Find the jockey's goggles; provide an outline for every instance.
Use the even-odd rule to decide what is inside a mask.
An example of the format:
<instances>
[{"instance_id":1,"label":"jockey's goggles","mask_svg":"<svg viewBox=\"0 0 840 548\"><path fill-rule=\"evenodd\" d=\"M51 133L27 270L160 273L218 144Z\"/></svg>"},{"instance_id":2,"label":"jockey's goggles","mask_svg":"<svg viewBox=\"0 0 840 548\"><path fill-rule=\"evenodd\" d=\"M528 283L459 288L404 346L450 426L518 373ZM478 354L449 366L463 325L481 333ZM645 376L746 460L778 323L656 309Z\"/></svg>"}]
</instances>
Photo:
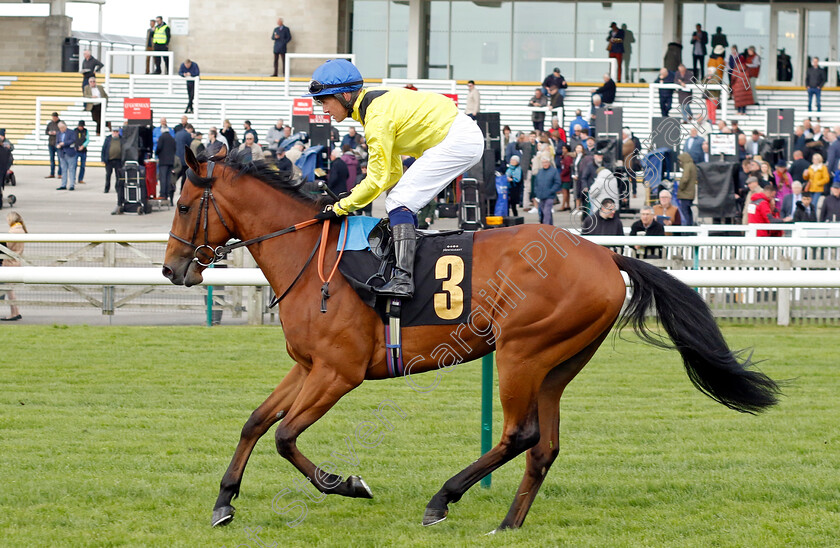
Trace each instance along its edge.
<instances>
[{"instance_id":1,"label":"jockey's goggles","mask_svg":"<svg viewBox=\"0 0 840 548\"><path fill-rule=\"evenodd\" d=\"M355 86L362 86L365 82L362 80L330 84L324 84L313 79L310 83L308 88L309 94L319 94L326 90L338 88L343 88Z\"/></svg>"}]
</instances>

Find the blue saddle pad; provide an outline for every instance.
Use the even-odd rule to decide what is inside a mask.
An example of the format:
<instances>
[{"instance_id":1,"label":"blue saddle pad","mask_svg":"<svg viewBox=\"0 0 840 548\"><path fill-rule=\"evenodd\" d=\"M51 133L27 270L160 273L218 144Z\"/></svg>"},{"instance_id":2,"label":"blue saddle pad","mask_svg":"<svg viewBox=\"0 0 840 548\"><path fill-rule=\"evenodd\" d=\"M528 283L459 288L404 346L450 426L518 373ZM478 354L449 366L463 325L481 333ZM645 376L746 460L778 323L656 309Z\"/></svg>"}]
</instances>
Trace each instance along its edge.
<instances>
[{"instance_id":1,"label":"blue saddle pad","mask_svg":"<svg viewBox=\"0 0 840 548\"><path fill-rule=\"evenodd\" d=\"M348 229L348 233L345 251L361 251L369 249L368 237L373 228L379 223L381 219L367 216L349 216L347 225ZM342 223L337 246L337 250L340 250L345 234L345 224Z\"/></svg>"}]
</instances>

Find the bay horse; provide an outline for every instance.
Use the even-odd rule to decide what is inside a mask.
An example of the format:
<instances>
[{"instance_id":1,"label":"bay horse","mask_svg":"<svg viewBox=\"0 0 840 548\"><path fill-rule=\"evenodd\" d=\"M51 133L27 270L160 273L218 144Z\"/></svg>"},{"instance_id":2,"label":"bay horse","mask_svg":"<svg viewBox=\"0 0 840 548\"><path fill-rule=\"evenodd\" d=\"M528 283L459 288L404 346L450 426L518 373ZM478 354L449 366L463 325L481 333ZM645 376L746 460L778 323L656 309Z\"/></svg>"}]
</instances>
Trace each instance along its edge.
<instances>
[{"instance_id":1,"label":"bay horse","mask_svg":"<svg viewBox=\"0 0 840 548\"><path fill-rule=\"evenodd\" d=\"M707 305L696 292L672 276L644 262L615 253L558 228L538 224L475 232L471 281L472 318L467 326L435 325L403 328L403 343L407 378L457 362L474 360L495 350L503 421L500 443L443 484L427 505L422 523L428 526L447 518L449 504L458 501L475 482L525 451L526 472L500 529L520 527L559 450L559 401L567 384L582 370L617 322L620 328L629 324L646 343L678 350L693 386L719 403L740 412L756 413L776 403L779 387L773 380L753 368L749 357L729 349ZM236 152L199 160L186 149L189 180L178 199L162 273L175 284L189 286L201 283L203 268L219 257L216 247L236 238L246 245L277 295L286 294L277 306L288 353L296 363L269 396L247 419L232 459L222 479L211 522L213 526L228 524L234 516L231 500L239 495L243 473L255 443L276 422L276 450L324 493L371 499L369 486L358 476L341 477L317 468L296 446L296 438L331 409L339 399L365 381L389 378L383 322L375 310L366 305L341 275L330 284L328 312L319 312L322 284L310 262L321 233L321 225L306 226L323 205L267 163L246 161ZM645 315L652 306L671 343L645 325ZM339 236L338 222L326 232L329 249L336 249ZM633 293L622 316L627 291L621 271L628 275ZM324 272L334 267L337 253L326 253Z\"/></svg>"}]
</instances>

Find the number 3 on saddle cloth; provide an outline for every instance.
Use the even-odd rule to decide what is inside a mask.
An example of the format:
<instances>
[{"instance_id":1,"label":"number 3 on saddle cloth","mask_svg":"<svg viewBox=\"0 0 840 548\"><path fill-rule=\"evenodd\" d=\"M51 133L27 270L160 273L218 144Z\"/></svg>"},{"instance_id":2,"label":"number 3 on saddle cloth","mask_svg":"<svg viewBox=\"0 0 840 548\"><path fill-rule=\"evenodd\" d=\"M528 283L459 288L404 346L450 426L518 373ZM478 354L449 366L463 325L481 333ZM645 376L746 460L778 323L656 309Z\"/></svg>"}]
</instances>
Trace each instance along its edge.
<instances>
[{"instance_id":1,"label":"number 3 on saddle cloth","mask_svg":"<svg viewBox=\"0 0 840 548\"><path fill-rule=\"evenodd\" d=\"M413 299L402 302L400 316L402 326L459 324L467 321L471 308L471 277L473 234L458 230L437 232L417 230L418 238L414 271L415 291ZM348 222L348 234L344 254L338 268L363 301L376 310L386 327L386 340L399 340L398 336L394 339L387 329L389 325L394 326L388 310L390 298L379 296L371 289L383 285L391 278L394 261L390 229L387 219L380 220L361 216L350 216ZM402 375L401 363L391 364L389 356L389 368L394 376ZM401 356L394 355L394 362L401 362ZM344 226L338 241L344 240Z\"/></svg>"}]
</instances>

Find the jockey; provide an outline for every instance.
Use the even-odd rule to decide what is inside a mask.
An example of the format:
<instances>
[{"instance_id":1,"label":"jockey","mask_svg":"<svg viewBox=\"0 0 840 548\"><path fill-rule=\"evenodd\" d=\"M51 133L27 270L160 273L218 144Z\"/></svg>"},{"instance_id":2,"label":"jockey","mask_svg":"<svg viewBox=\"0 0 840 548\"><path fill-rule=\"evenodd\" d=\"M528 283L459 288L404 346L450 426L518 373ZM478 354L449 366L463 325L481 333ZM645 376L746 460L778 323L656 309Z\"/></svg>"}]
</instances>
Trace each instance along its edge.
<instances>
[{"instance_id":1,"label":"jockey","mask_svg":"<svg viewBox=\"0 0 840 548\"><path fill-rule=\"evenodd\" d=\"M369 151L367 176L346 196L315 217L324 220L336 219L366 206L383 193L387 192L385 204L392 230L395 246L396 272L389 282L377 290L379 294L402 298L412 298L414 290L413 278L417 213L454 179L479 162L484 150L484 139L476 123L458 110L454 102L443 95L400 88L374 87L364 89L362 75L350 61L334 58L314 70L307 97L313 97L338 123L349 117L362 124ZM418 159L404 175L400 155L412 156Z\"/></svg>"}]
</instances>

